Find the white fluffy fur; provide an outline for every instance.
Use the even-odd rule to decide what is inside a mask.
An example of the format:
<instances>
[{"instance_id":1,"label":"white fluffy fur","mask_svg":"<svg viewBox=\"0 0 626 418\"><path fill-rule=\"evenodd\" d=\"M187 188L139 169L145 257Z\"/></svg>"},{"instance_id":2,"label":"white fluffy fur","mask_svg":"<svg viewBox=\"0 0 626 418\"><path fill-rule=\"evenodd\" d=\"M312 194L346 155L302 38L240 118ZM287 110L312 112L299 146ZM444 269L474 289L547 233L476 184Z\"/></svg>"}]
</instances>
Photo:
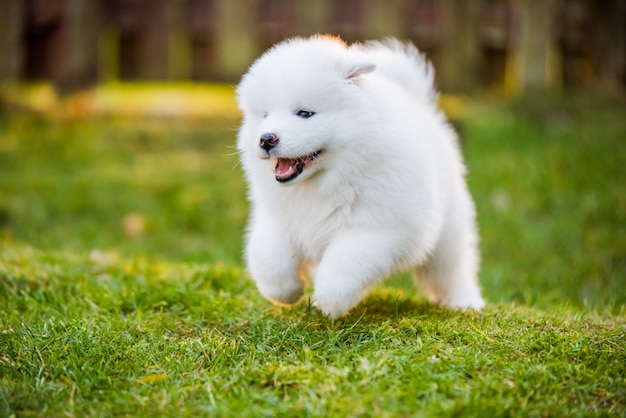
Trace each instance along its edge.
<instances>
[{"instance_id":1,"label":"white fluffy fur","mask_svg":"<svg viewBox=\"0 0 626 418\"><path fill-rule=\"evenodd\" d=\"M238 86L238 102L244 116L237 141L242 163L249 184L249 196L252 206L245 254L249 271L262 295L277 303L295 304L302 297L305 283L303 268L309 266L313 268L314 303L327 315L334 318L344 315L360 301L369 288L394 272L411 268L415 271L416 282L432 301L446 306L479 309L484 305L477 282L478 256L474 206L464 179L464 167L455 134L436 107L437 96L432 68L412 45L393 40L348 46L337 38L317 36L287 40L270 49L253 64ZM287 184L278 183L273 172L278 158L295 158L318 150L323 152L302 174ZM273 132L280 142L268 153L259 146L261 135ZM299 110L313 111L315 115L307 119L297 116Z\"/></svg>"}]
</instances>

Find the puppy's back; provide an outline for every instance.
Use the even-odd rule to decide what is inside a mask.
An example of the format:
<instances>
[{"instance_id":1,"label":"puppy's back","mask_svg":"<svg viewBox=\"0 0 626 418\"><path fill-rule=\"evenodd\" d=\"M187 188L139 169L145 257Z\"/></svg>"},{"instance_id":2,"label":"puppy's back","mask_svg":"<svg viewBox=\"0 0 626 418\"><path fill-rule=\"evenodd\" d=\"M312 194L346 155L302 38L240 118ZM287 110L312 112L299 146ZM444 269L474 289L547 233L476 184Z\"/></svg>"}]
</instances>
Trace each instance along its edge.
<instances>
[{"instance_id":1,"label":"puppy's back","mask_svg":"<svg viewBox=\"0 0 626 418\"><path fill-rule=\"evenodd\" d=\"M409 91L416 99L436 106L438 101L438 94L435 87L435 74L433 66L428 61L417 49L413 44L402 42L394 38L387 38L382 41L370 41L356 47L364 52L376 64L376 72L385 76Z\"/></svg>"}]
</instances>

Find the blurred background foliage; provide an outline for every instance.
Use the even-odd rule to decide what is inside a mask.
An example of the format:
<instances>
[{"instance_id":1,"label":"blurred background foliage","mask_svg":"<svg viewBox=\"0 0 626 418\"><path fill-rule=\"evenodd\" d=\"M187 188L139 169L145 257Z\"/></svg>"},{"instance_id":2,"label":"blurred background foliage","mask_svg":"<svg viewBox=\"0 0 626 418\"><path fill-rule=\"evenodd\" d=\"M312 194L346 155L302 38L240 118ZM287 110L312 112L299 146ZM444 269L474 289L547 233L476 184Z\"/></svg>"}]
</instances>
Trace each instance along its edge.
<instances>
[{"instance_id":1,"label":"blurred background foliage","mask_svg":"<svg viewBox=\"0 0 626 418\"><path fill-rule=\"evenodd\" d=\"M468 93L487 89L511 95L525 92L594 89L612 92L623 90L626 77L626 0L354 0L313 0L304 2L291 0L3 0L0 4L0 81L49 81L64 92L108 82L123 81L207 81L236 82L253 60L271 45L287 37L324 33L336 34L351 42L390 36L412 41L434 62L442 90L453 93Z\"/></svg>"}]
</instances>

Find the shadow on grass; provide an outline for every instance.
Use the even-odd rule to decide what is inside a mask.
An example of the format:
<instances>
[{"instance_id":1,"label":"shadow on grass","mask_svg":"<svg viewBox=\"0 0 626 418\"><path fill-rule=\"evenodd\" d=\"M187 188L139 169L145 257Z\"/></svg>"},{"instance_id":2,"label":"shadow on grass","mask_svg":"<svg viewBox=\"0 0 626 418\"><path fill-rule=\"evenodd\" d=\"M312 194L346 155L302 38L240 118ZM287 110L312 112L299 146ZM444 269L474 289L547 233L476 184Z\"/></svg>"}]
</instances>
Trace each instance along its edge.
<instances>
[{"instance_id":1,"label":"shadow on grass","mask_svg":"<svg viewBox=\"0 0 626 418\"><path fill-rule=\"evenodd\" d=\"M327 329L338 329L353 326L360 323L365 324L378 325L383 322L395 322L410 318L430 321L447 320L468 314L468 311L456 310L446 308L433 304L422 298L404 295L402 291L390 288L382 288L372 292L367 296L345 316L334 320L328 318L318 309L314 306L310 297L293 306L275 306L267 310L263 320L269 320L268 316L279 321L287 321L291 323L300 323L313 324L317 327L327 327ZM471 311L472 315L479 313Z\"/></svg>"}]
</instances>

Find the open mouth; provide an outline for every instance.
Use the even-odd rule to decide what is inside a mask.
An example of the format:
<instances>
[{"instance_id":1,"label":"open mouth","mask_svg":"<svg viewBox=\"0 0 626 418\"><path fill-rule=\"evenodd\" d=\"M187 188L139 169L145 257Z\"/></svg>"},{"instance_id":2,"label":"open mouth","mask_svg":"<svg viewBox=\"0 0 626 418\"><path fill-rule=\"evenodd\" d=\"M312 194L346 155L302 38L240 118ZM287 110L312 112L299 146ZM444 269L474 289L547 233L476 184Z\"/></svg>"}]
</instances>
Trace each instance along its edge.
<instances>
[{"instance_id":1,"label":"open mouth","mask_svg":"<svg viewBox=\"0 0 626 418\"><path fill-rule=\"evenodd\" d=\"M297 177L318 158L322 151L320 150L307 155L295 158L278 158L277 164L274 170L275 177L278 182L285 183L294 179Z\"/></svg>"}]
</instances>

